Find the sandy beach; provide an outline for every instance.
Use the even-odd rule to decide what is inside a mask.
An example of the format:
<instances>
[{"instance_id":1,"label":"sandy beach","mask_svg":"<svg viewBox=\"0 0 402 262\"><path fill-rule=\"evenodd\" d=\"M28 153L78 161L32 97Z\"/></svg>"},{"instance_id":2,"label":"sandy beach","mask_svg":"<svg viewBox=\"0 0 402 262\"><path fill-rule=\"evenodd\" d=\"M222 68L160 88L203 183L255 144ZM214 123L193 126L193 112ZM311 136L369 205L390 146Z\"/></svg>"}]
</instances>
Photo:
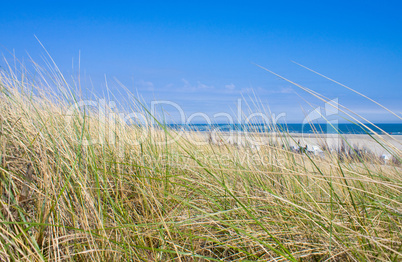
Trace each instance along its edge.
<instances>
[{"instance_id":1,"label":"sandy beach","mask_svg":"<svg viewBox=\"0 0 402 262\"><path fill-rule=\"evenodd\" d=\"M299 146L312 148L322 150L325 148L336 151L343 147L344 148L348 148L350 147L354 149L365 150L379 156L385 155L390 156L387 148L391 148L394 150L402 150L402 135L378 135L372 136L365 134L314 134L292 133L288 134L274 133L257 133L237 132L229 133L231 132L214 133L202 132L201 136L206 142L209 138L213 144L232 144L242 146L259 147L270 144L274 144L281 145L286 144L290 147L295 148ZM380 143L376 142L376 140L382 142Z\"/></svg>"},{"instance_id":2,"label":"sandy beach","mask_svg":"<svg viewBox=\"0 0 402 262\"><path fill-rule=\"evenodd\" d=\"M331 149L338 149L343 146L350 146L355 149L364 149L370 151L376 155L389 154L385 148L380 144L376 142L373 138L366 134L346 134L342 135L334 134L291 134L291 135L295 141L300 140L301 145L315 145L320 147L323 145L327 145ZM399 150L402 150L402 136L398 135L376 135L375 138L380 141L385 142L381 144L391 147L394 147Z\"/></svg>"}]
</instances>

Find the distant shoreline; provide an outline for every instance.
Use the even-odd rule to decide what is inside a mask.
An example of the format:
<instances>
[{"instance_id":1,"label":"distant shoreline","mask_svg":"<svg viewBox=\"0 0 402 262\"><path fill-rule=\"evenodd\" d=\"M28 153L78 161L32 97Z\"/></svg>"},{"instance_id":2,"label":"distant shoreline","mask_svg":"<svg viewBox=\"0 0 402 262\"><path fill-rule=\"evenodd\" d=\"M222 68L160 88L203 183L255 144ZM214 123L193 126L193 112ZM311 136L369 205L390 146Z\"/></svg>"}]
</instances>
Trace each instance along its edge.
<instances>
[{"instance_id":1,"label":"distant shoreline","mask_svg":"<svg viewBox=\"0 0 402 262\"><path fill-rule=\"evenodd\" d=\"M215 133L210 131L185 131L190 137L194 134L201 135L206 142L209 138L210 134L214 134L216 140L220 138L225 144L236 143L240 139L244 145L252 145L253 140L258 140L257 145L259 142L267 144L270 142L274 142L279 145L284 143L283 139L286 139L287 146L293 147L310 145L308 146L321 148L324 146L336 150L343 146L349 146L355 149L364 149L369 151L378 156L389 154L385 148L374 140L369 134L327 134L317 133L317 134L273 132L265 132L233 131L232 133L229 131L220 131ZM385 141L385 143L402 151L402 135L389 135L379 134L374 136L379 139ZM232 140L229 139L230 135L233 135Z\"/></svg>"},{"instance_id":2,"label":"distant shoreline","mask_svg":"<svg viewBox=\"0 0 402 262\"><path fill-rule=\"evenodd\" d=\"M402 135L402 124L397 123L391 124L392 123L378 124L364 124L372 130L368 130L360 125L350 124L336 124L330 123L336 127L336 129L329 124L319 123L321 124L279 124L275 126L264 124L210 124L167 124L167 127L174 129L181 129L183 128L187 131L205 131L218 130L221 132L242 132L247 131L259 133L271 133L280 131L291 134L303 133L304 134L338 134L338 132L342 134L368 134Z\"/></svg>"}]
</instances>

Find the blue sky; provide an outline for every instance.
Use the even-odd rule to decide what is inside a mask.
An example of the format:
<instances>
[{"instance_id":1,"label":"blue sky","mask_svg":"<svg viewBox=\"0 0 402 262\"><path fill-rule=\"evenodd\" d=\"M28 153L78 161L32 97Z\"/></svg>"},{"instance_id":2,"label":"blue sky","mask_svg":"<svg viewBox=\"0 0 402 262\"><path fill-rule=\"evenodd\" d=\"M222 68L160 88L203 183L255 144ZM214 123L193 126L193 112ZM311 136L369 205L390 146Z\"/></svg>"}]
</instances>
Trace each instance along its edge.
<instances>
[{"instance_id":1,"label":"blue sky","mask_svg":"<svg viewBox=\"0 0 402 262\"><path fill-rule=\"evenodd\" d=\"M268 106L276 114L286 112L286 122L301 122L307 112L315 106L324 106L321 102L294 86L263 70L254 64L259 64L269 69L330 98L338 98L339 102L375 122L400 122L400 120L374 104L343 88L298 66L290 61L296 61L353 88L386 106L398 114L402 115L402 15L402 1L220 1L129 1L125 2L81 1L2 1L0 12L0 51L8 58L8 51L14 52L17 58L28 62L28 54L40 64L45 53L35 36L42 42L68 80L77 76L79 52L82 85L100 95L106 92L105 75L110 89L116 93L116 99L127 98L118 94L119 87L113 79L117 79L131 91L140 94L147 103L154 99L174 101L188 114L202 112L210 116L219 112L235 112L237 99L256 95L263 105Z\"/></svg>"}]
</instances>

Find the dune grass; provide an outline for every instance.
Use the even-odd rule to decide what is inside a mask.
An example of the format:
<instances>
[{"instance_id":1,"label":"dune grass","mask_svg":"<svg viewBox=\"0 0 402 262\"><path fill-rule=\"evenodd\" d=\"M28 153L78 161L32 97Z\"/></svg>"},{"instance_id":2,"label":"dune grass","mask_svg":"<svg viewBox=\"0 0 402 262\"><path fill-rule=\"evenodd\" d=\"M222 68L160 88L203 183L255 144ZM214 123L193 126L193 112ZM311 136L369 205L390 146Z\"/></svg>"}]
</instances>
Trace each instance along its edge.
<instances>
[{"instance_id":1,"label":"dune grass","mask_svg":"<svg viewBox=\"0 0 402 262\"><path fill-rule=\"evenodd\" d=\"M373 157L340 157L340 153L326 151L324 158L301 152L293 152L283 144L290 139L285 132L280 138L282 143L269 143L256 150L246 146L208 143L197 145L192 140L203 140L205 135L195 132L172 143L166 142L178 132L162 126L123 126L105 117L98 118L98 112L79 110L67 118L66 113L78 100L64 79L57 71L47 73L37 67L36 76L18 75L14 70L2 70L0 77L0 159L1 192L0 217L0 261L55 261L61 260L88 261L344 261L402 261L402 179L400 166L392 164L385 165ZM376 141L388 149L396 159L401 159L401 152L373 136ZM152 120L146 109L134 100L131 109L142 112ZM97 143L87 144L90 139L96 139Z\"/></svg>"}]
</instances>

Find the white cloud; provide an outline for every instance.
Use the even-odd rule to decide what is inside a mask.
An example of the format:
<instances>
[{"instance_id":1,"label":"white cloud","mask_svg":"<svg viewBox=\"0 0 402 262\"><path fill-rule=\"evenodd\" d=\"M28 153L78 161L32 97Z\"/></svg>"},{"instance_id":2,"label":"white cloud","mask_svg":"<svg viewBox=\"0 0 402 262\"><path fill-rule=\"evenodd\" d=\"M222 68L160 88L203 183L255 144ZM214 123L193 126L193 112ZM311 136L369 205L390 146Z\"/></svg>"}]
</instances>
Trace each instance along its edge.
<instances>
[{"instance_id":1,"label":"white cloud","mask_svg":"<svg viewBox=\"0 0 402 262\"><path fill-rule=\"evenodd\" d=\"M180 80L184 83L183 88L185 90L194 91L199 90L212 89L215 87L213 86L207 85L198 81L196 85L192 85L189 81L183 78L183 79Z\"/></svg>"},{"instance_id":2,"label":"white cloud","mask_svg":"<svg viewBox=\"0 0 402 262\"><path fill-rule=\"evenodd\" d=\"M141 80L137 82L137 85L140 90L154 91L155 87L154 89L154 84L152 82L148 81Z\"/></svg>"},{"instance_id":3,"label":"white cloud","mask_svg":"<svg viewBox=\"0 0 402 262\"><path fill-rule=\"evenodd\" d=\"M225 88L229 90L234 90L235 88L235 86L232 82L231 84L225 85Z\"/></svg>"},{"instance_id":4,"label":"white cloud","mask_svg":"<svg viewBox=\"0 0 402 262\"><path fill-rule=\"evenodd\" d=\"M287 94L294 93L294 90L292 88L288 87L282 87L280 91L278 92L282 94Z\"/></svg>"},{"instance_id":5,"label":"white cloud","mask_svg":"<svg viewBox=\"0 0 402 262\"><path fill-rule=\"evenodd\" d=\"M213 86L209 86L198 81L197 84L197 88L200 89L213 89L214 87Z\"/></svg>"},{"instance_id":6,"label":"white cloud","mask_svg":"<svg viewBox=\"0 0 402 262\"><path fill-rule=\"evenodd\" d=\"M241 93L253 93L254 91L254 89L250 87L246 87L248 88L243 88L241 89Z\"/></svg>"},{"instance_id":7,"label":"white cloud","mask_svg":"<svg viewBox=\"0 0 402 262\"><path fill-rule=\"evenodd\" d=\"M188 80L187 80L183 78L183 79L180 80L184 83L184 86L182 86L186 89L192 88L191 87L191 86Z\"/></svg>"},{"instance_id":8,"label":"white cloud","mask_svg":"<svg viewBox=\"0 0 402 262\"><path fill-rule=\"evenodd\" d=\"M268 90L268 93L275 94L290 94L295 93L294 89L290 87L280 87L279 91L278 89L272 90Z\"/></svg>"},{"instance_id":9,"label":"white cloud","mask_svg":"<svg viewBox=\"0 0 402 262\"><path fill-rule=\"evenodd\" d=\"M170 83L166 85L165 87L166 89L170 89L175 86L174 85L173 83L172 83Z\"/></svg>"}]
</instances>

